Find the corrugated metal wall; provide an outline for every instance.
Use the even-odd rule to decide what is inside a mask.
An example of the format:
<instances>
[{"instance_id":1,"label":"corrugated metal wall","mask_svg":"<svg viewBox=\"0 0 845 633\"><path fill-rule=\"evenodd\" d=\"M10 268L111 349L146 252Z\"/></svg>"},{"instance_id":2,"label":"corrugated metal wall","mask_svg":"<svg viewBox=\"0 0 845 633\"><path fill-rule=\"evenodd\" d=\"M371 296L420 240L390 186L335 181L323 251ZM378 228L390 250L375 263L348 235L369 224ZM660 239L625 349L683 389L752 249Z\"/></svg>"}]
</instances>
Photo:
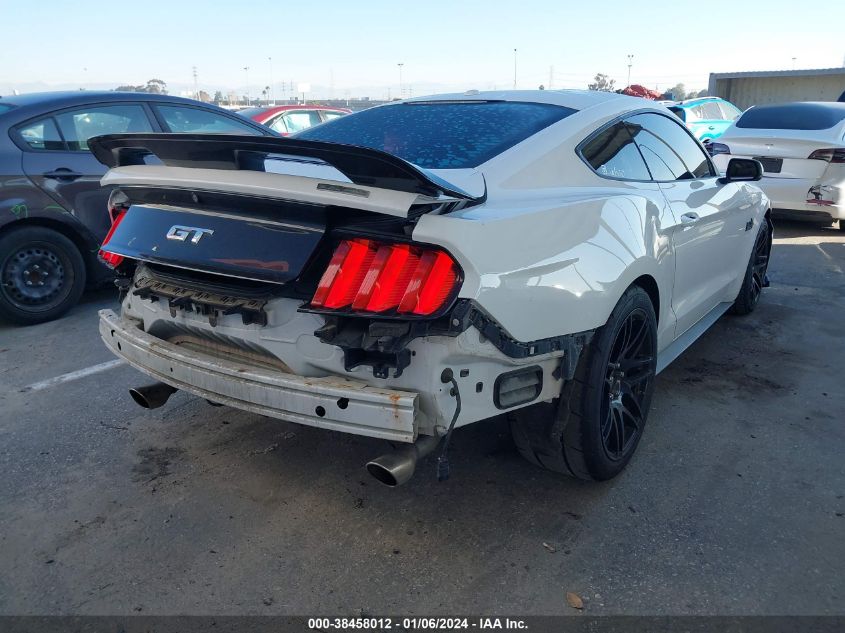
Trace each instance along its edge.
<instances>
[{"instance_id":1,"label":"corrugated metal wall","mask_svg":"<svg viewBox=\"0 0 845 633\"><path fill-rule=\"evenodd\" d=\"M794 101L836 101L845 89L845 75L819 75L815 76L745 77L715 80L715 90L710 93L728 100L742 109L755 105Z\"/></svg>"}]
</instances>

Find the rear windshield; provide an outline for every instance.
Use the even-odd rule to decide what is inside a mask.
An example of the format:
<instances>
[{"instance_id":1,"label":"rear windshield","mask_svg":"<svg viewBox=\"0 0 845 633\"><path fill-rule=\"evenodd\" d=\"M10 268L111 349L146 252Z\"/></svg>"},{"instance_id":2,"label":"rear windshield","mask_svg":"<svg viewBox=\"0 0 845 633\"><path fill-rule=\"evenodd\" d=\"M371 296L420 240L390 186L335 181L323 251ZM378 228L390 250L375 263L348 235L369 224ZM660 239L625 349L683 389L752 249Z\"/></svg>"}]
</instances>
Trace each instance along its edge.
<instances>
[{"instance_id":1,"label":"rear windshield","mask_svg":"<svg viewBox=\"0 0 845 633\"><path fill-rule=\"evenodd\" d=\"M758 106L750 109L743 114L736 123L737 128L796 130L820 130L832 128L845 118L845 104L794 103L790 104Z\"/></svg>"},{"instance_id":2,"label":"rear windshield","mask_svg":"<svg viewBox=\"0 0 845 633\"><path fill-rule=\"evenodd\" d=\"M509 102L416 102L374 108L340 118L296 134L297 138L362 146L385 151L421 167L431 169L456 169L476 167L550 125L574 113L574 109L547 104Z\"/></svg>"}]
</instances>

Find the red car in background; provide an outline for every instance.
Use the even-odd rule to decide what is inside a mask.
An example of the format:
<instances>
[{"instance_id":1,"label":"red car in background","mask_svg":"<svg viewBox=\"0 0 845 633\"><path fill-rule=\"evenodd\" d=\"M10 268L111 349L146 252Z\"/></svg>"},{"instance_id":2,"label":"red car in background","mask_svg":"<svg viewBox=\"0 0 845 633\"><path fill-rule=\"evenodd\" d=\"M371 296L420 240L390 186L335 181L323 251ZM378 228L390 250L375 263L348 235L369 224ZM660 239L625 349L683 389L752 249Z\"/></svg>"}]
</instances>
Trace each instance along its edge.
<instances>
[{"instance_id":1,"label":"red car in background","mask_svg":"<svg viewBox=\"0 0 845 633\"><path fill-rule=\"evenodd\" d=\"M236 113L266 126L283 136L289 135L325 122L351 113L351 109L343 108L337 108L315 105L281 105L283 106L253 107L240 110Z\"/></svg>"}]
</instances>

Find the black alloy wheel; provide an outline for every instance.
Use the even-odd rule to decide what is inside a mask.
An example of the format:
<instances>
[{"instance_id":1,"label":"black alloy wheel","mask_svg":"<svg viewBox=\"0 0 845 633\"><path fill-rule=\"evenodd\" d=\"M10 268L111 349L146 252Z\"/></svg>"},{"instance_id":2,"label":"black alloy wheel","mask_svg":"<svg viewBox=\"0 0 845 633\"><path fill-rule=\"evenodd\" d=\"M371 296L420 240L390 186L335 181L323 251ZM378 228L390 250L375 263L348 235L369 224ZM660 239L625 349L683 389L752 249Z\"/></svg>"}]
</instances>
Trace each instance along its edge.
<instances>
[{"instance_id":1,"label":"black alloy wheel","mask_svg":"<svg viewBox=\"0 0 845 633\"><path fill-rule=\"evenodd\" d=\"M644 426L647 401L655 372L653 329L649 326L648 315L644 309L638 308L628 314L617 333L608 359L602 395L601 426L602 445L608 458L615 461L627 458L639 439Z\"/></svg>"}]
</instances>

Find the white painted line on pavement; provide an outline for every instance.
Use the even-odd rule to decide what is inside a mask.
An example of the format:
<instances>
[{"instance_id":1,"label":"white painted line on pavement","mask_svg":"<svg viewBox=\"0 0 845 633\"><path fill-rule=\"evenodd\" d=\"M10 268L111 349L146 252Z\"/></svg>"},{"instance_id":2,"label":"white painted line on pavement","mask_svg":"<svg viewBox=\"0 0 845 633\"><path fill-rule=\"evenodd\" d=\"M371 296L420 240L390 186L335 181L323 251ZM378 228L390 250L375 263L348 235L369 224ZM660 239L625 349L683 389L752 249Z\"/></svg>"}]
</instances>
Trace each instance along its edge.
<instances>
[{"instance_id":1,"label":"white painted line on pavement","mask_svg":"<svg viewBox=\"0 0 845 633\"><path fill-rule=\"evenodd\" d=\"M21 391L39 391L67 382L79 379L117 367L125 363L121 358L110 361L71 372L55 377L31 384Z\"/></svg>"}]
</instances>

